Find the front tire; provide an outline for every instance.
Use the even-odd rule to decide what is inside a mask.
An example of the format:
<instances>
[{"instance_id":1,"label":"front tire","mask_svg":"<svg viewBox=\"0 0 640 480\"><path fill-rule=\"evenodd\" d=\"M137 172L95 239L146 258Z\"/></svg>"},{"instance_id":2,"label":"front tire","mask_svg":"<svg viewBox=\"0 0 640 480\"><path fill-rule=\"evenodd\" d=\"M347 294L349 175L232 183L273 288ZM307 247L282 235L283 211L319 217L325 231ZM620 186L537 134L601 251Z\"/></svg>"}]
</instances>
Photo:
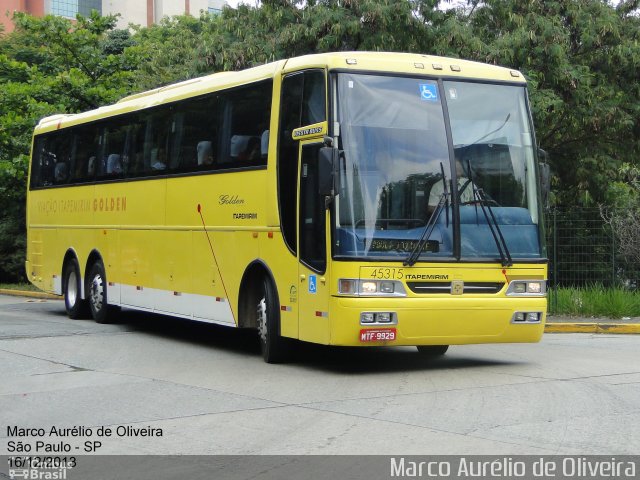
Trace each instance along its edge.
<instances>
[{"instance_id":1,"label":"front tire","mask_svg":"<svg viewBox=\"0 0 640 480\"><path fill-rule=\"evenodd\" d=\"M285 361L289 358L290 351L288 343L280 334L280 311L277 299L277 294L271 281L265 277L262 282L262 293L258 295L256 314L256 320L261 348L262 354L265 362L270 363L280 363Z\"/></svg>"},{"instance_id":2,"label":"front tire","mask_svg":"<svg viewBox=\"0 0 640 480\"><path fill-rule=\"evenodd\" d=\"M442 356L448 351L449 345L429 345L427 346L416 346L417 349L420 354L426 357L434 358Z\"/></svg>"},{"instance_id":3,"label":"front tire","mask_svg":"<svg viewBox=\"0 0 640 480\"><path fill-rule=\"evenodd\" d=\"M97 323L112 323L117 309L109 306L107 300L107 282L104 267L101 261L97 261L93 265L90 271L88 281L88 300L92 316Z\"/></svg>"},{"instance_id":4,"label":"front tire","mask_svg":"<svg viewBox=\"0 0 640 480\"><path fill-rule=\"evenodd\" d=\"M69 318L75 319L86 318L88 311L87 306L87 302L81 298L81 281L79 265L76 259L74 257L65 264L63 272L63 288L66 312Z\"/></svg>"}]
</instances>

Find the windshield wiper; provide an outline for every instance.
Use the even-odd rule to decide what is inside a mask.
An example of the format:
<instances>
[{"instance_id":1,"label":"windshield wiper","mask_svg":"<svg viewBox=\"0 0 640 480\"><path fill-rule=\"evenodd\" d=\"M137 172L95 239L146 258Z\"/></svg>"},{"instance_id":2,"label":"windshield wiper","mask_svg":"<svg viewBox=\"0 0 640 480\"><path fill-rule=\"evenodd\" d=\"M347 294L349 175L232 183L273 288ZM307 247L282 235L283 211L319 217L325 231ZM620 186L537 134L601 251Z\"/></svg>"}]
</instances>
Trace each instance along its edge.
<instances>
[{"instance_id":1,"label":"windshield wiper","mask_svg":"<svg viewBox=\"0 0 640 480\"><path fill-rule=\"evenodd\" d=\"M413 266L419 257L425 245L428 241L443 210L447 210L447 225L448 227L449 192L444 172L443 164L440 163L443 185L443 192L440 197L437 205L428 220L422 232L422 234L418 242L409 255L403 262L403 266Z\"/></svg>"},{"instance_id":2,"label":"windshield wiper","mask_svg":"<svg viewBox=\"0 0 640 480\"><path fill-rule=\"evenodd\" d=\"M491 206L492 201L484 191L483 189L477 187L474 181L470 163L467 159L468 166L469 180L473 190L474 203L476 203L476 216L477 214L477 205L479 204L487 222L497 247L503 267L509 267L513 265L512 257L511 256L505 240Z\"/></svg>"}]
</instances>

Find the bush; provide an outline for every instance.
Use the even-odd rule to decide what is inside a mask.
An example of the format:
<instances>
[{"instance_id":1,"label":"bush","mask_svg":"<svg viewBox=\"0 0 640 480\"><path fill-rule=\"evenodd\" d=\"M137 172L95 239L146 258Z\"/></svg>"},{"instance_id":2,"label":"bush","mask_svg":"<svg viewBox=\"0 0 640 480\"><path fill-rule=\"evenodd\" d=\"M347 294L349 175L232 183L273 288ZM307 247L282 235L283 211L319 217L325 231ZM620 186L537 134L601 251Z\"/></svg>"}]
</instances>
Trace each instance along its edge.
<instances>
[{"instance_id":1,"label":"bush","mask_svg":"<svg viewBox=\"0 0 640 480\"><path fill-rule=\"evenodd\" d=\"M605 317L616 318L640 316L640 293L620 287L605 288L601 284L587 287L565 288L557 288L549 291L549 313L559 315L567 315L591 317Z\"/></svg>"},{"instance_id":2,"label":"bush","mask_svg":"<svg viewBox=\"0 0 640 480\"><path fill-rule=\"evenodd\" d=\"M622 280L624 285L638 288L637 279L637 272L640 272L640 168L625 163L618 170L619 180L611 183L607 193L607 200L609 207L600 207L601 215L604 220L611 228L616 238L618 252L625 265L626 274Z\"/></svg>"}]
</instances>

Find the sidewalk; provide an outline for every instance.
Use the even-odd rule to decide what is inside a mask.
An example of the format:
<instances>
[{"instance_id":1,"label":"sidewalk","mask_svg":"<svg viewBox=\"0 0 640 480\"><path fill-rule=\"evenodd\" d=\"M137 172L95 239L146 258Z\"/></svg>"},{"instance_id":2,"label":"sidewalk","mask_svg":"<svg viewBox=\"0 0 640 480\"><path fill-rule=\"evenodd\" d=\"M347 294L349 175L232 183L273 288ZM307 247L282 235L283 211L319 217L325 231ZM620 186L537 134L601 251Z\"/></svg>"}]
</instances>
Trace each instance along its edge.
<instances>
[{"instance_id":1,"label":"sidewalk","mask_svg":"<svg viewBox=\"0 0 640 480\"><path fill-rule=\"evenodd\" d=\"M598 333L621 334L640 334L640 317L627 317L620 319L588 317L576 317L556 315L548 315L545 327L545 333ZM64 297L48 294L43 292L25 291L5 289L0 289L0 294L43 299L55 299L60 300Z\"/></svg>"},{"instance_id":2,"label":"sidewalk","mask_svg":"<svg viewBox=\"0 0 640 480\"><path fill-rule=\"evenodd\" d=\"M61 296L54 295L39 291L25 291L9 289L4 289L0 288L0 294L5 295L25 297L31 298L46 299L55 299L60 300L64 298Z\"/></svg>"},{"instance_id":3,"label":"sidewalk","mask_svg":"<svg viewBox=\"0 0 640 480\"><path fill-rule=\"evenodd\" d=\"M640 317L625 317L621 319L590 317L576 317L556 315L548 315L544 333L600 333L623 334L640 334Z\"/></svg>"}]
</instances>

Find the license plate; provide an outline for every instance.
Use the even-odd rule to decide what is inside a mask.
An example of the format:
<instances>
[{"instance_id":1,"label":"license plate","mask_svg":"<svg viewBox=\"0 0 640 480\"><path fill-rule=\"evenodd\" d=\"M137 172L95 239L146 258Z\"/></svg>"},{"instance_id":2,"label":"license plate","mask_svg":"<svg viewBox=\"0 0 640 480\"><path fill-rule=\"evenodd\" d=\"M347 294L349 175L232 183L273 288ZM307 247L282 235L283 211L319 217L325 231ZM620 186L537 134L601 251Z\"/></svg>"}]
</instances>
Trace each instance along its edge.
<instances>
[{"instance_id":1,"label":"license plate","mask_svg":"<svg viewBox=\"0 0 640 480\"><path fill-rule=\"evenodd\" d=\"M386 329L364 329L360 330L360 342L371 342L388 341L392 341L396 339L396 328L388 328Z\"/></svg>"}]
</instances>

